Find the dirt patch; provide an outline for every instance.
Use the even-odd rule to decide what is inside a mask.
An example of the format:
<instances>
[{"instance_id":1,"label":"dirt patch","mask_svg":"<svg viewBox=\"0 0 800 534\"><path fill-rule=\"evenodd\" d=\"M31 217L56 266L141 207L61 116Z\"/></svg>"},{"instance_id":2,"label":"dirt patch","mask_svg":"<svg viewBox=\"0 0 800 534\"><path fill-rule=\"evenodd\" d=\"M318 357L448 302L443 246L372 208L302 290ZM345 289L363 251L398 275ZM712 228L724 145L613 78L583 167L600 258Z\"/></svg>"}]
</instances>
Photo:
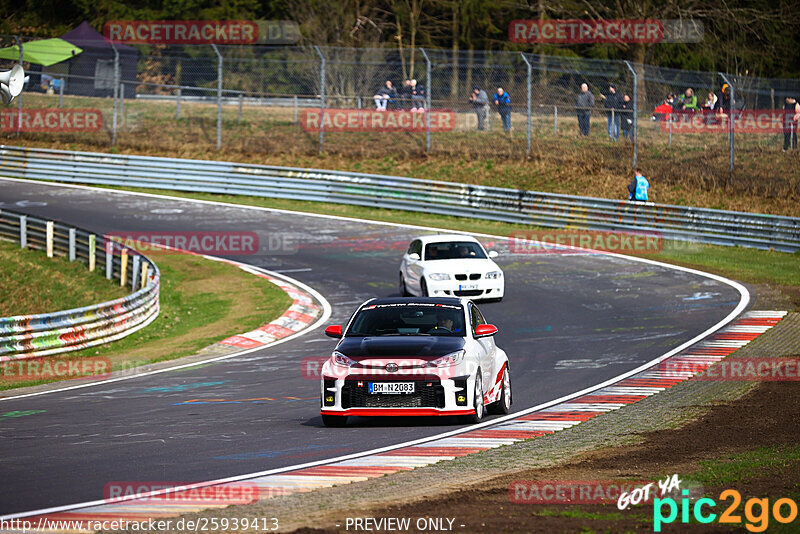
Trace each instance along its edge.
<instances>
[{"instance_id":1,"label":"dirt patch","mask_svg":"<svg viewBox=\"0 0 800 534\"><path fill-rule=\"evenodd\" d=\"M620 512L614 504L570 505L536 504L514 504L509 500L509 484L516 480L605 480L623 483L633 480L656 480L677 472L682 478L703 472L703 461L722 461L764 447L772 447L779 451L798 446L800 433L800 383L762 383L738 401L715 406L702 417L678 429L642 434L643 442L631 446L599 450L561 467L527 470L505 475L446 495L379 509L352 511L350 517L408 517L412 519L430 517L456 518L454 531L483 532L653 532L652 506L642 506ZM739 490L744 500L750 497L796 497L800 478L800 461L787 461L761 468L732 485L705 484L705 492L719 501L719 492L730 487ZM733 530L715 523L683 525L676 523L663 527L663 532L716 532ZM301 529L294 532L335 532L344 530L346 516L336 515L329 524L341 523L342 529Z\"/></svg>"}]
</instances>

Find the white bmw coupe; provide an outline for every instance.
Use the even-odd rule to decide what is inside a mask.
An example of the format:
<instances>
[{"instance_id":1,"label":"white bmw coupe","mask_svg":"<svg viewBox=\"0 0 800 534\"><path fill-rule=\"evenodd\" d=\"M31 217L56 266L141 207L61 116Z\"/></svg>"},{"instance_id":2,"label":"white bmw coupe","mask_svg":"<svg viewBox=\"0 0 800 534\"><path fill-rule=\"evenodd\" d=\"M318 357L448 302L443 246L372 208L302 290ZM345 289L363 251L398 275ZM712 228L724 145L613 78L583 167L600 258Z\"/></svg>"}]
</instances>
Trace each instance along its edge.
<instances>
[{"instance_id":1,"label":"white bmw coupe","mask_svg":"<svg viewBox=\"0 0 800 534\"><path fill-rule=\"evenodd\" d=\"M470 236L462 235L428 235L418 237L411 242L401 262L399 276L399 290L402 296L412 295L426 297L465 297L473 299L484 299L501 300L504 295L504 278L502 270L492 259L499 255L494 251L487 252L478 240Z\"/></svg>"}]
</instances>

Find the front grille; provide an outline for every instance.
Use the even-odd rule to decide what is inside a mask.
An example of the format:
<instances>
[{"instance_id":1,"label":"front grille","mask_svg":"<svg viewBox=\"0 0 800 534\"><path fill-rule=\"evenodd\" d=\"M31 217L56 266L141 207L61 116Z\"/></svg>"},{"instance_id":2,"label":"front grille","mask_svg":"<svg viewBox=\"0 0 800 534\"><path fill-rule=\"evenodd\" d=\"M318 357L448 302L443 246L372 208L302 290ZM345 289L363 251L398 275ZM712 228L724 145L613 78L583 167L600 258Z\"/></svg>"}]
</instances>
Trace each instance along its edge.
<instances>
[{"instance_id":1,"label":"front grille","mask_svg":"<svg viewBox=\"0 0 800 534\"><path fill-rule=\"evenodd\" d=\"M469 275L469 279L472 280L477 280L481 278L481 274L479 273L474 273Z\"/></svg>"},{"instance_id":2,"label":"front grille","mask_svg":"<svg viewBox=\"0 0 800 534\"><path fill-rule=\"evenodd\" d=\"M478 296L482 294L483 294L483 290L457 290L453 292L456 296L463 297Z\"/></svg>"},{"instance_id":3,"label":"front grille","mask_svg":"<svg viewBox=\"0 0 800 534\"><path fill-rule=\"evenodd\" d=\"M342 408L369 407L396 407L400 408L409 407L421 407L444 408L444 389L438 381L415 381L415 392L411 394L370 394L368 382L364 381L360 387L356 381L347 380L342 389Z\"/></svg>"},{"instance_id":4,"label":"front grille","mask_svg":"<svg viewBox=\"0 0 800 534\"><path fill-rule=\"evenodd\" d=\"M454 275L456 280L463 281L467 280L467 275L465 274L457 274L455 275Z\"/></svg>"}]
</instances>

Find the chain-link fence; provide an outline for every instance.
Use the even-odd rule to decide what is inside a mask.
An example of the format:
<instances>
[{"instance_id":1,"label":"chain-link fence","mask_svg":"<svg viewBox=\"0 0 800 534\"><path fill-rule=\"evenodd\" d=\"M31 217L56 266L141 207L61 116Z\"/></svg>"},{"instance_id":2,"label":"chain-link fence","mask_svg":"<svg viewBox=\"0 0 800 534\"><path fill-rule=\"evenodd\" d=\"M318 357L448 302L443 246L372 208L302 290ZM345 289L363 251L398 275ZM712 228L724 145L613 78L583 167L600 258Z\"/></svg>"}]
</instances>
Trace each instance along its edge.
<instances>
[{"instance_id":1,"label":"chain-link fence","mask_svg":"<svg viewBox=\"0 0 800 534\"><path fill-rule=\"evenodd\" d=\"M506 157L551 158L573 167L598 164L621 171L637 165L655 169L676 163L705 181L721 183L734 178L737 162L780 151L788 135L788 148L794 147L797 123L783 116L787 96L800 96L799 80L776 80L670 69L619 61L500 52L415 49L357 49L326 47L128 45L72 40L82 50L62 59L26 56L24 65L30 78L19 100L2 111L4 135L121 146L181 154L187 144L254 153L282 152L390 156L436 153L464 157ZM12 36L0 36L2 46L17 44ZM41 110L61 109L55 119ZM8 58L0 68L9 69L14 61ZM23 48L34 39L21 38Z\"/></svg>"}]
</instances>

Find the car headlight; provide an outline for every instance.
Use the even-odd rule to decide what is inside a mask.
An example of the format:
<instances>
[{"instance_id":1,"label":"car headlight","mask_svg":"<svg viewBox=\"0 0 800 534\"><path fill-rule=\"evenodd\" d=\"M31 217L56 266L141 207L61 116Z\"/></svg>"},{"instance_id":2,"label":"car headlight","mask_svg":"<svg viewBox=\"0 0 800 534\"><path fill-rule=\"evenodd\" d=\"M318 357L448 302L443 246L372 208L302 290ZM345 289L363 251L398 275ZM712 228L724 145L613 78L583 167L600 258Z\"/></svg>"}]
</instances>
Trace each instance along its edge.
<instances>
[{"instance_id":1,"label":"car headlight","mask_svg":"<svg viewBox=\"0 0 800 534\"><path fill-rule=\"evenodd\" d=\"M357 362L351 359L345 355L335 350L332 354L333 363L340 366L347 367L351 367L357 364Z\"/></svg>"},{"instance_id":2,"label":"car headlight","mask_svg":"<svg viewBox=\"0 0 800 534\"><path fill-rule=\"evenodd\" d=\"M428 274L428 278L435 281L439 281L450 280L451 278L449 274L445 273L433 273L429 275Z\"/></svg>"},{"instance_id":3,"label":"car headlight","mask_svg":"<svg viewBox=\"0 0 800 534\"><path fill-rule=\"evenodd\" d=\"M502 272L500 271L491 271L493 272L488 272L485 276L486 279L498 279L502 277Z\"/></svg>"},{"instance_id":4,"label":"car headlight","mask_svg":"<svg viewBox=\"0 0 800 534\"><path fill-rule=\"evenodd\" d=\"M459 363L464 360L466 353L464 349L457 351L438 358L427 363L429 367L446 367L455 365Z\"/></svg>"}]
</instances>

